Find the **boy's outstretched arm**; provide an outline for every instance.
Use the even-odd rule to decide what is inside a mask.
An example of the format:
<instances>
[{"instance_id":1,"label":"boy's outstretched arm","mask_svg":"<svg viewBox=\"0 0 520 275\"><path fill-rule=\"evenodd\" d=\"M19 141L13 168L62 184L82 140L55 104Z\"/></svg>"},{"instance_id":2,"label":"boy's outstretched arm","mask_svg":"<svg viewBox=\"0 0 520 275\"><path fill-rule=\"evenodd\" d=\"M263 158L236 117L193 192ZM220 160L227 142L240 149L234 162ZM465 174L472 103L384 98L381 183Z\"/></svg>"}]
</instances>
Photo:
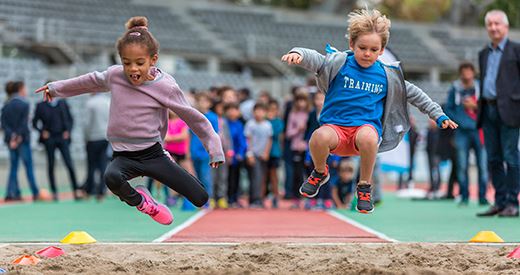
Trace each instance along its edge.
<instances>
[{"instance_id":1,"label":"boy's outstretched arm","mask_svg":"<svg viewBox=\"0 0 520 275\"><path fill-rule=\"evenodd\" d=\"M411 83L405 80L406 87L407 101L411 104L418 108L421 112L428 115L432 119L437 122L438 127L444 129L448 128L454 129L459 126L449 118L443 111L439 104L431 100L431 98L418 87Z\"/></svg>"},{"instance_id":2,"label":"boy's outstretched arm","mask_svg":"<svg viewBox=\"0 0 520 275\"><path fill-rule=\"evenodd\" d=\"M299 47L291 49L286 55L282 56L281 61L286 62L290 65L295 64L309 71L314 73L318 73L322 67L325 61L325 56L314 50L303 48L297 48Z\"/></svg>"}]
</instances>

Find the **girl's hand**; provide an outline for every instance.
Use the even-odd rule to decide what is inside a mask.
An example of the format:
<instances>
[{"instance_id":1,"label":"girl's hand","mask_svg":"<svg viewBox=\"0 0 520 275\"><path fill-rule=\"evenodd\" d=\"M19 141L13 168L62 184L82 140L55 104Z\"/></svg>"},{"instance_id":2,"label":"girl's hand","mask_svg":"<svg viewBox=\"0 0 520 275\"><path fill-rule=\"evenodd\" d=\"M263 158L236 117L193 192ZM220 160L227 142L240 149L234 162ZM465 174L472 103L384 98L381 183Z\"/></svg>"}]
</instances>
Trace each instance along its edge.
<instances>
[{"instance_id":1,"label":"girl's hand","mask_svg":"<svg viewBox=\"0 0 520 275\"><path fill-rule=\"evenodd\" d=\"M294 64L300 64L303 59L303 58L300 54L296 53L290 53L283 56L282 55L281 61L288 63L289 65Z\"/></svg>"},{"instance_id":2,"label":"girl's hand","mask_svg":"<svg viewBox=\"0 0 520 275\"><path fill-rule=\"evenodd\" d=\"M449 127L449 128L454 129L458 128L458 123L457 125L454 121L447 119L449 120L444 120L442 123L442 129L445 129Z\"/></svg>"},{"instance_id":3,"label":"girl's hand","mask_svg":"<svg viewBox=\"0 0 520 275\"><path fill-rule=\"evenodd\" d=\"M52 97L49 90L48 85L44 85L36 90L35 93L38 93L43 92L44 100L45 101L50 102L52 101Z\"/></svg>"},{"instance_id":4,"label":"girl's hand","mask_svg":"<svg viewBox=\"0 0 520 275\"><path fill-rule=\"evenodd\" d=\"M219 162L211 162L210 165L211 168L218 168L223 162L221 161Z\"/></svg>"}]
</instances>

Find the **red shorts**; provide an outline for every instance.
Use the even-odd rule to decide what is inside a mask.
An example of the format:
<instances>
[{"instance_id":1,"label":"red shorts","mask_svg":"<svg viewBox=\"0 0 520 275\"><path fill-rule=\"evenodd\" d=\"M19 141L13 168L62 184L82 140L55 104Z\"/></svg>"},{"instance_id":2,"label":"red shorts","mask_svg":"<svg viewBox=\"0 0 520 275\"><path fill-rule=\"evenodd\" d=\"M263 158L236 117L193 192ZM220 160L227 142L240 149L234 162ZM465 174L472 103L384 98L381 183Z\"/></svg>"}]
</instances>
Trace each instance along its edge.
<instances>
[{"instance_id":1,"label":"red shorts","mask_svg":"<svg viewBox=\"0 0 520 275\"><path fill-rule=\"evenodd\" d=\"M363 127L369 127L373 129L377 135L377 131L374 126L369 124L365 124L361 126L343 126L328 124L322 126L327 126L332 128L336 133L338 137L338 143L337 147L332 150L331 153L340 156L356 156L361 155L355 143L356 136L358 131Z\"/></svg>"}]
</instances>

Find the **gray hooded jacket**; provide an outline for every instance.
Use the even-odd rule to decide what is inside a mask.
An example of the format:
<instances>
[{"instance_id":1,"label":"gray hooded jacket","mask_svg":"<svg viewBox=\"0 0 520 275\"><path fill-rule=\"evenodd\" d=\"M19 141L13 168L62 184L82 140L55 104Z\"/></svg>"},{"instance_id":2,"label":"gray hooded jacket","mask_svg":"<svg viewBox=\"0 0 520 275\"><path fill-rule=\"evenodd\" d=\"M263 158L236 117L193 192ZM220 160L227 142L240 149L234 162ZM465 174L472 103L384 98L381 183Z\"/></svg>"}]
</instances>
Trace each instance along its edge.
<instances>
[{"instance_id":1,"label":"gray hooded jacket","mask_svg":"<svg viewBox=\"0 0 520 275\"><path fill-rule=\"evenodd\" d=\"M381 143L379 147L379 152L384 152L394 149L402 139L405 134L410 128L409 116L407 106L407 102L412 104L435 121L445 114L439 105L431 100L429 96L416 86L405 80L399 66L385 65L384 68L387 76L388 88L382 120L383 131ZM303 48L293 48L290 52L299 53L302 57L302 61L299 65L303 68L316 74L318 88L323 92L327 93L329 86L345 63L348 55L353 55L353 52L336 52L328 54L325 56L314 50Z\"/></svg>"}]
</instances>

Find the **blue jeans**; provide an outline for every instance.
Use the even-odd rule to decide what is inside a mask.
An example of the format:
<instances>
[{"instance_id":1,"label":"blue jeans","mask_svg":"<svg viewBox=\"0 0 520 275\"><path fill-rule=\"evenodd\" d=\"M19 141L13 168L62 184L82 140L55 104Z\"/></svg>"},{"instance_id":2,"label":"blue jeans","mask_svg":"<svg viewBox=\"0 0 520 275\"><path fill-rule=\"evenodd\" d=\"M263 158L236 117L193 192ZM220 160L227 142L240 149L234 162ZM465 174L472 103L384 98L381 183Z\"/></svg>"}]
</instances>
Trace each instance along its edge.
<instances>
[{"instance_id":1,"label":"blue jeans","mask_svg":"<svg viewBox=\"0 0 520 275\"><path fill-rule=\"evenodd\" d=\"M211 168L209 165L209 158L207 159L193 159L193 163L196 174L198 178L202 183L203 184L205 189L208 194L209 198L213 198L213 190L212 181Z\"/></svg>"},{"instance_id":2,"label":"blue jeans","mask_svg":"<svg viewBox=\"0 0 520 275\"><path fill-rule=\"evenodd\" d=\"M293 191L292 193L293 187L293 171L294 169L292 164L293 154L291 150L290 149L290 144L291 144L290 140L285 140L284 144L283 159L284 163L285 181L284 185L285 193L284 197L287 199L291 199L294 198Z\"/></svg>"},{"instance_id":3,"label":"blue jeans","mask_svg":"<svg viewBox=\"0 0 520 275\"><path fill-rule=\"evenodd\" d=\"M6 197L20 197L21 193L19 187L17 175L19 159L21 158L25 166L27 178L33 195L35 197L39 196L39 191L34 177L32 155L29 141L25 141L19 145L15 150L9 149L10 163L10 171L8 179Z\"/></svg>"},{"instance_id":4,"label":"blue jeans","mask_svg":"<svg viewBox=\"0 0 520 275\"><path fill-rule=\"evenodd\" d=\"M478 130L458 129L455 133L455 142L457 150L457 179L459 184L462 201L468 201L469 197L469 193L468 162L470 149L473 149L476 156L478 169L479 200L485 200L488 176L487 173L487 159L486 152L481 144Z\"/></svg>"},{"instance_id":5,"label":"blue jeans","mask_svg":"<svg viewBox=\"0 0 520 275\"><path fill-rule=\"evenodd\" d=\"M518 147L520 133L520 129L506 126L502 121L499 115L497 107L492 105L485 105L483 120L483 127L486 147L488 158L488 163L491 174L492 182L495 189L495 205L499 208L503 208L510 205L518 208L518 197L520 185L520 153Z\"/></svg>"}]
</instances>

